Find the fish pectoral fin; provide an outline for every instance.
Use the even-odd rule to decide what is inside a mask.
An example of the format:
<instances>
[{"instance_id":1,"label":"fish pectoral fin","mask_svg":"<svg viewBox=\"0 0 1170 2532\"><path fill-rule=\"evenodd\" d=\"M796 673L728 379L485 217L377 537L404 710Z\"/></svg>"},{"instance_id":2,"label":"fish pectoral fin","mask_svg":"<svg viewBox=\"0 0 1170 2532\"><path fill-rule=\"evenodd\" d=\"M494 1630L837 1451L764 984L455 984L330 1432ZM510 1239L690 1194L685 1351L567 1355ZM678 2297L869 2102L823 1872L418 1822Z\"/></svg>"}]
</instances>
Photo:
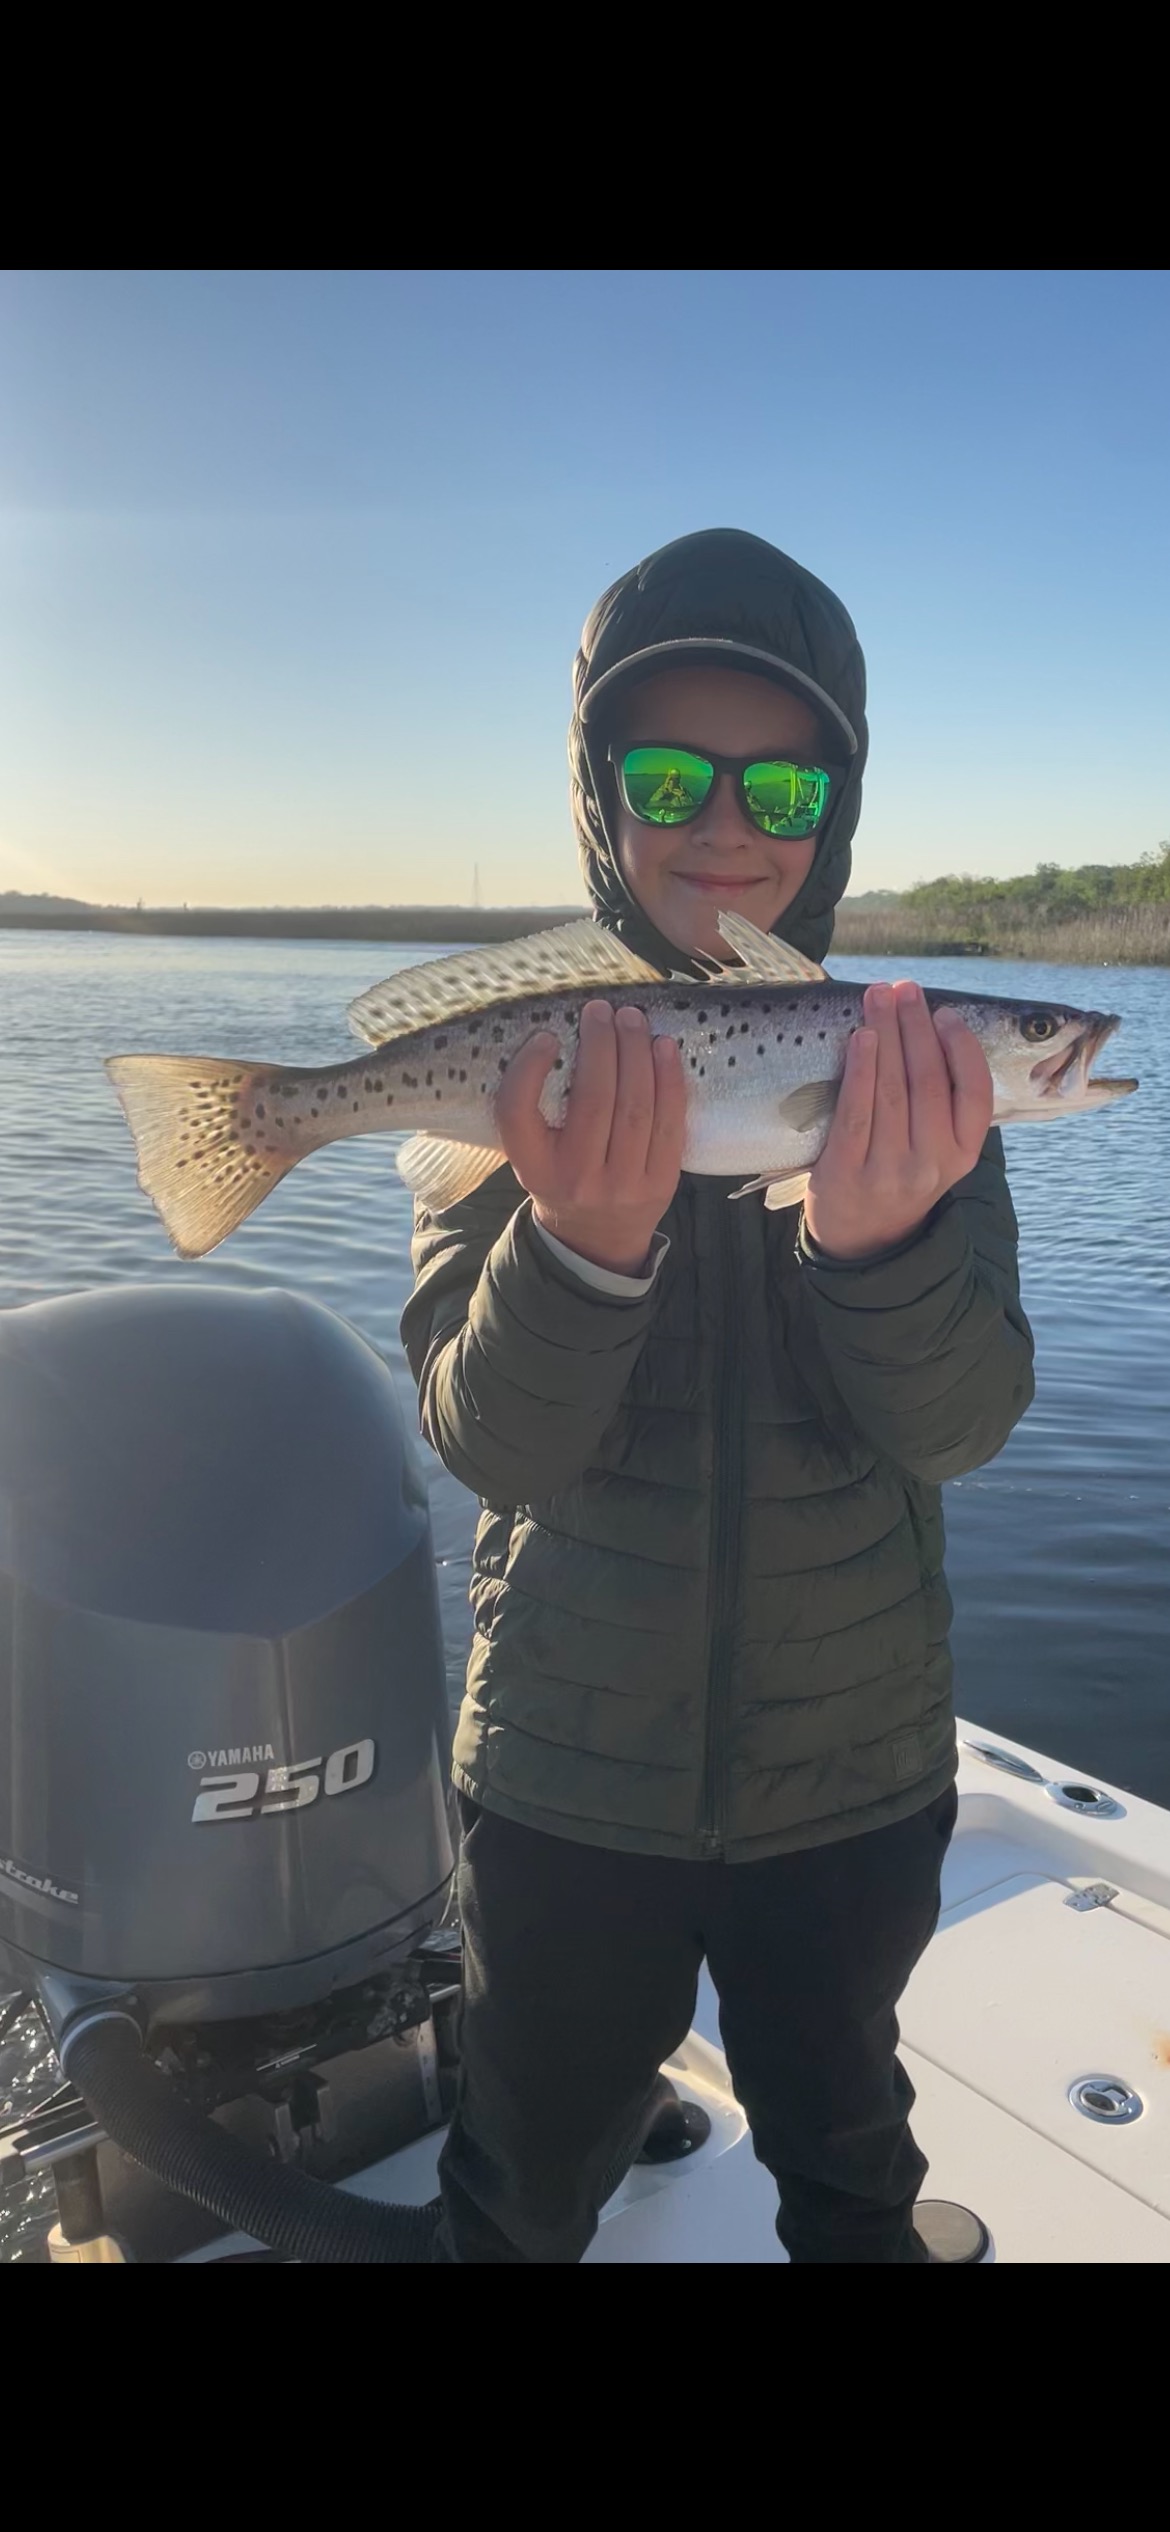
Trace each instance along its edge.
<instances>
[{"instance_id":1,"label":"fish pectoral fin","mask_svg":"<svg viewBox=\"0 0 1170 2532\"><path fill-rule=\"evenodd\" d=\"M443 1139L420 1133L406 1141L397 1154L397 1170L413 1194L432 1212L442 1212L472 1194L506 1160L503 1150Z\"/></svg>"},{"instance_id":2,"label":"fish pectoral fin","mask_svg":"<svg viewBox=\"0 0 1170 2532\"><path fill-rule=\"evenodd\" d=\"M803 1133L830 1122L835 1112L840 1090L840 1077L803 1083L779 1102L779 1116L791 1130Z\"/></svg>"},{"instance_id":3,"label":"fish pectoral fin","mask_svg":"<svg viewBox=\"0 0 1170 2532\"><path fill-rule=\"evenodd\" d=\"M717 918L719 931L741 962L741 968L723 971L733 981L774 981L790 985L828 981L825 969L774 934L766 934L745 917L730 911L720 911Z\"/></svg>"},{"instance_id":4,"label":"fish pectoral fin","mask_svg":"<svg viewBox=\"0 0 1170 2532\"><path fill-rule=\"evenodd\" d=\"M761 1175L732 1192L732 1201L755 1192L765 1191L765 1207L771 1210L784 1209L801 1203L807 1190L811 1173L808 1169L796 1169Z\"/></svg>"},{"instance_id":5,"label":"fish pectoral fin","mask_svg":"<svg viewBox=\"0 0 1170 2532\"><path fill-rule=\"evenodd\" d=\"M493 944L408 968L359 996L348 1008L348 1019L356 1034L375 1046L498 1002L595 987L662 981L660 970L637 956L620 939L589 917L514 941Z\"/></svg>"}]
</instances>

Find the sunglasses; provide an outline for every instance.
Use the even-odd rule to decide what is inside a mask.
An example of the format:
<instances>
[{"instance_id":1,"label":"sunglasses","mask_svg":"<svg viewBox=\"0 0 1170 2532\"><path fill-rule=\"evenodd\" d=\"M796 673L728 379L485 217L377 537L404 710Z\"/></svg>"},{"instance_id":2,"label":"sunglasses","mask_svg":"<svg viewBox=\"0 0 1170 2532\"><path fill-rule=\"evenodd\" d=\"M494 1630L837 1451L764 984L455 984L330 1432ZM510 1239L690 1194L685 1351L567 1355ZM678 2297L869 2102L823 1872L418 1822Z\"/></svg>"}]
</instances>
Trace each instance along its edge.
<instances>
[{"instance_id":1,"label":"sunglasses","mask_svg":"<svg viewBox=\"0 0 1170 2532\"><path fill-rule=\"evenodd\" d=\"M672 827L690 822L705 805L719 776L732 776L741 810L757 829L769 835L798 840L809 838L824 818L834 780L840 778L843 768L806 767L787 760L734 759L666 746L644 745L608 750L625 806L638 821L659 827Z\"/></svg>"}]
</instances>

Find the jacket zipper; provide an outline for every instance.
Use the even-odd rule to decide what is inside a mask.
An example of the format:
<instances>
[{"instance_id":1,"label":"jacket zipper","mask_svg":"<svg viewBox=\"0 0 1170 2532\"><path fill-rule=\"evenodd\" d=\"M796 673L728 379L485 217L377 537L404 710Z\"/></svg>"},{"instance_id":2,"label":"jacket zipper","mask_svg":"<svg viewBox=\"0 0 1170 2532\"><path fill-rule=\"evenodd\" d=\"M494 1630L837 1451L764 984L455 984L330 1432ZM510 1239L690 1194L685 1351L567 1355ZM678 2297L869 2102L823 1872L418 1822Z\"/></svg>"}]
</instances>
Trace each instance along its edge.
<instances>
[{"instance_id":1,"label":"jacket zipper","mask_svg":"<svg viewBox=\"0 0 1170 2532\"><path fill-rule=\"evenodd\" d=\"M723 1853L726 1833L727 1716L740 1585L739 1570L743 1499L744 1398L742 1324L738 1301L733 1226L726 1191L720 1187L715 1193L719 1225L714 1440L708 1605L707 1701L703 1798L699 1836L704 1854L714 1857Z\"/></svg>"}]
</instances>

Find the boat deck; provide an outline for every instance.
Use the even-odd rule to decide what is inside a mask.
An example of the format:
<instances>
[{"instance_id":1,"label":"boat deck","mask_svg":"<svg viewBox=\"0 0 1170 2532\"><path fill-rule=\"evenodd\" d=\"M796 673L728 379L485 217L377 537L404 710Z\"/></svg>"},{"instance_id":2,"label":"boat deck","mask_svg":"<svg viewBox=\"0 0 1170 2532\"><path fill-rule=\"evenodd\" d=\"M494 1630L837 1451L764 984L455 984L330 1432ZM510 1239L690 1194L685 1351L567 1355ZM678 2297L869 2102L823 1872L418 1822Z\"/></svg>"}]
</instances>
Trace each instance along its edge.
<instances>
[{"instance_id":1,"label":"boat deck","mask_svg":"<svg viewBox=\"0 0 1170 2532\"><path fill-rule=\"evenodd\" d=\"M903 2058L919 2096L913 2128L932 2165L923 2195L956 2199L978 2211L992 2235L988 2262L1035 2264L1170 2262L1170 1813L1104 1785L1088 1786L1021 1745L961 1725L960 1813L945 1869L940 1927L902 2002ZM704 1978L694 2029L668 2071L713 2117L710 2141L680 2166L636 2167L606 2208L588 2262L671 2264L784 2262L774 2231L775 2187L756 2159L720 2053L715 1992ZM431 2135L347 2185L373 2196L419 2204L434 2195L439 2135ZM972 1746L995 1750L1023 1774L975 1754ZM1092 1808L1075 1807L1067 1786L1098 1797ZM1084 2110L1069 2097L1078 2083L1090 2086Z\"/></svg>"}]
</instances>

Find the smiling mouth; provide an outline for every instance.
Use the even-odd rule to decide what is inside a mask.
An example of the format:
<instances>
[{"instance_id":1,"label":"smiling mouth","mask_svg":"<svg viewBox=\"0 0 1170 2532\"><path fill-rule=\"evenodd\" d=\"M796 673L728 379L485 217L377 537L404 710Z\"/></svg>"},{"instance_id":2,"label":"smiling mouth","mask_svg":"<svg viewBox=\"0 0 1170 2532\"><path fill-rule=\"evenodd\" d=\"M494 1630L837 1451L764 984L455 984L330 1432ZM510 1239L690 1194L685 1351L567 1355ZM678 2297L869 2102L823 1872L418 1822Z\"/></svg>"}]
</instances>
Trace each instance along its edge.
<instances>
[{"instance_id":1,"label":"smiling mouth","mask_svg":"<svg viewBox=\"0 0 1170 2532\"><path fill-rule=\"evenodd\" d=\"M739 892L768 882L763 877L743 878L714 878L697 874L675 872L675 877L684 883L705 892L723 894Z\"/></svg>"}]
</instances>

